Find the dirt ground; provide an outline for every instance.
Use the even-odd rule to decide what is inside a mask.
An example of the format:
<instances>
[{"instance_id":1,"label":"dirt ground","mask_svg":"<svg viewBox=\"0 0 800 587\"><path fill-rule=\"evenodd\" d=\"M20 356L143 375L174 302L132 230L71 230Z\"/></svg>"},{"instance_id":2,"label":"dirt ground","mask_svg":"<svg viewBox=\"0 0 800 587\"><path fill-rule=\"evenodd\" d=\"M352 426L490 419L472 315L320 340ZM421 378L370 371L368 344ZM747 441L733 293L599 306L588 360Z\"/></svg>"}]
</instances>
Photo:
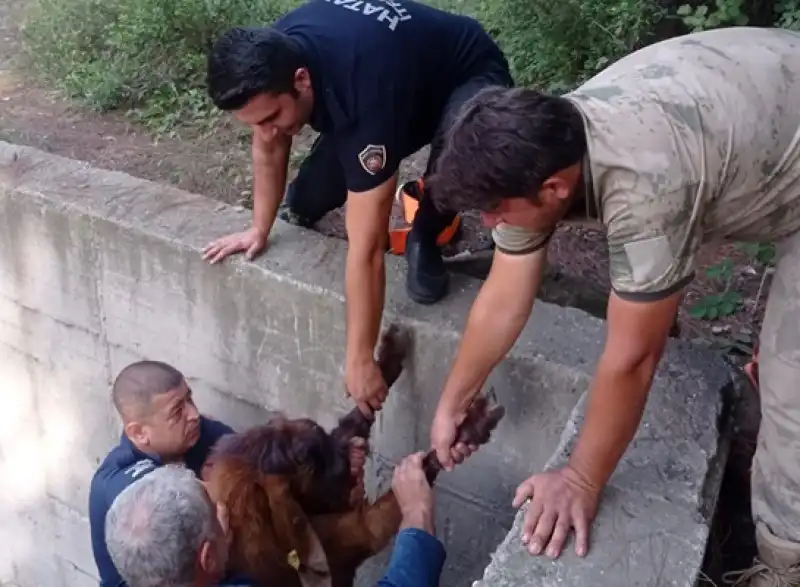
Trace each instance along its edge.
<instances>
[{"instance_id":1,"label":"dirt ground","mask_svg":"<svg viewBox=\"0 0 800 587\"><path fill-rule=\"evenodd\" d=\"M96 166L170 184L232 204L249 206L249 154L245 131L231 124L208 136L193 135L187 131L179 138L153 136L118 113L99 114L61 97L30 76L20 50L19 23L24 0L6 0L0 3L0 96L0 139L35 147L59 155L84 160ZM699 339L725 345L725 340L740 332L758 332L770 279L762 280L763 272L752 266L745 255L731 244L704 247L698 259L698 275L690 287L679 317L679 335L684 338ZM584 228L562 227L550 246L551 278L541 297L551 302L582 306L602 316L609 289L608 260L602 233ZM748 498L741 493L746 482L757 419L757 397L748 397L742 408L743 429L734 448L738 458L733 459L720 509L726 516L721 523L730 526L721 553L726 569L748 565L751 555ZM745 296L743 309L735 315L713 322L691 318L688 305L706 295L720 292L720 286L705 275L703 269L725 257L733 259L736 277L731 285ZM474 214L465 214L461 239L446 249L448 256L463 256L491 249L491 239ZM344 238L342 212L331 212L317 227L323 233ZM424 151L403 164L401 173L404 178L418 177L425 164ZM313 137L309 133L298 138L292 161L299 162ZM480 276L486 273L486 259L481 263L452 265ZM738 539L742 544L732 546Z\"/></svg>"}]
</instances>

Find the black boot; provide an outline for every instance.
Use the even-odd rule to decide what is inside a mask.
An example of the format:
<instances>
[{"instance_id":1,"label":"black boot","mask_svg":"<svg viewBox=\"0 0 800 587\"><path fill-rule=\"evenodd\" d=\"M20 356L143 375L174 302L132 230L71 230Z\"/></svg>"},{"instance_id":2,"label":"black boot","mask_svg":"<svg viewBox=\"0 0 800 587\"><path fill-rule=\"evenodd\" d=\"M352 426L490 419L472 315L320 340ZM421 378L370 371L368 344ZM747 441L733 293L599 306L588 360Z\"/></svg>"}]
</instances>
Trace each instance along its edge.
<instances>
[{"instance_id":1,"label":"black boot","mask_svg":"<svg viewBox=\"0 0 800 587\"><path fill-rule=\"evenodd\" d=\"M311 228L328 213L343 206L346 202L347 188L343 170L339 159L337 143L320 134L315 141L309 153L301 164L296 176L286 189L285 196L278 210L278 217L288 223L307 228Z\"/></svg>"},{"instance_id":2,"label":"black boot","mask_svg":"<svg viewBox=\"0 0 800 587\"><path fill-rule=\"evenodd\" d=\"M283 221L296 226L312 229L318 219L311 219L298 213L297 211L293 210L291 204L286 202L286 198L279 206L277 214L277 217Z\"/></svg>"},{"instance_id":3,"label":"black boot","mask_svg":"<svg viewBox=\"0 0 800 587\"><path fill-rule=\"evenodd\" d=\"M405 255L407 267L406 289L412 300L421 304L434 304L446 295L448 287L449 277L439 248L436 243L436 236L430 237L421 234L418 230L413 229L408 232Z\"/></svg>"}]
</instances>

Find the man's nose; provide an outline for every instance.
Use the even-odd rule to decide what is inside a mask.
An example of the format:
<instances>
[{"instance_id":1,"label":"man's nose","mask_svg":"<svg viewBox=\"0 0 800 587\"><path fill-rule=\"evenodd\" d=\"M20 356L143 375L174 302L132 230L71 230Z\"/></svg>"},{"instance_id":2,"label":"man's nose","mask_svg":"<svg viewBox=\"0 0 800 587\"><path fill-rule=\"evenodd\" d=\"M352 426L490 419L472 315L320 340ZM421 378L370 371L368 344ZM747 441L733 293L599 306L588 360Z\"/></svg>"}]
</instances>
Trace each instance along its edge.
<instances>
[{"instance_id":1,"label":"man's nose","mask_svg":"<svg viewBox=\"0 0 800 587\"><path fill-rule=\"evenodd\" d=\"M270 142L277 136L278 132L278 128L273 124L264 124L257 127L259 133L261 138L265 142Z\"/></svg>"},{"instance_id":2,"label":"man's nose","mask_svg":"<svg viewBox=\"0 0 800 587\"><path fill-rule=\"evenodd\" d=\"M199 417L199 411L196 406L192 403L188 403L187 406L188 414L187 416L189 420L197 420Z\"/></svg>"}]
</instances>

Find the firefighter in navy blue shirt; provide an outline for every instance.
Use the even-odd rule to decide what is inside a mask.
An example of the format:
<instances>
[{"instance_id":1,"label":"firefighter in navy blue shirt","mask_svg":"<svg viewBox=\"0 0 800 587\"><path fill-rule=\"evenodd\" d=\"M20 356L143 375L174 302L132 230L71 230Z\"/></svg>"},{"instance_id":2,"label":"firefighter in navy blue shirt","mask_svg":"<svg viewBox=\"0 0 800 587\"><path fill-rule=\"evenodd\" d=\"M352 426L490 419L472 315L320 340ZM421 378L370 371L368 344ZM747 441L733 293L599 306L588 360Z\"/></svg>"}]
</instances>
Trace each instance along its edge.
<instances>
[{"instance_id":1,"label":"firefighter in navy blue shirt","mask_svg":"<svg viewBox=\"0 0 800 587\"><path fill-rule=\"evenodd\" d=\"M156 361L139 361L123 369L114 382L112 394L114 404L122 420L123 430L119 443L105 458L92 479L89 498L89 511L92 547L100 578L100 587L121 587L125 585L110 557L106 545L104 526L106 515L114 500L124 489L150 472L166 463L183 463L198 476L211 447L222 436L233 431L229 426L200 414L193 401L191 391L180 371L167 364Z\"/></svg>"},{"instance_id":2,"label":"firefighter in navy blue shirt","mask_svg":"<svg viewBox=\"0 0 800 587\"><path fill-rule=\"evenodd\" d=\"M429 143L431 150L425 177L401 187L420 202L406 245L406 292L418 303L434 303L445 295L449 281L436 238L450 224L459 210L437 210L426 193L424 180L432 173L446 135L462 104L487 85L513 86L505 56L478 22L465 16L448 13L411 0L311 0L283 16L270 28L234 28L220 37L209 52L208 89L214 104L252 128L253 225L244 232L224 236L204 247L204 258L213 264L236 252L244 252L248 259L263 250L282 203L282 218L308 227L346 202L347 255L345 280L347 335L345 374L348 391L364 412L380 408L388 392L373 357L384 305L385 275L384 259L393 198L397 188L399 162ZM306 124L320 133L292 183L286 188L287 168L292 139Z\"/></svg>"}]
</instances>

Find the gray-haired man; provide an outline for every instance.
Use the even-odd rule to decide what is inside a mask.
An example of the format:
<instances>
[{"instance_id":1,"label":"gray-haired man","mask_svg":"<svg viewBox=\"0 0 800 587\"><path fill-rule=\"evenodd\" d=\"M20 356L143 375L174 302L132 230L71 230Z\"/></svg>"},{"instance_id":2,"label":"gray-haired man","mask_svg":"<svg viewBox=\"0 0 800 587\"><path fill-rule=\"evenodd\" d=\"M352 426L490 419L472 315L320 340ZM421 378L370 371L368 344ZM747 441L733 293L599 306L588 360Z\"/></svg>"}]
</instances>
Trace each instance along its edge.
<instances>
[{"instance_id":1,"label":"gray-haired man","mask_svg":"<svg viewBox=\"0 0 800 587\"><path fill-rule=\"evenodd\" d=\"M105 530L108 552L125 583L131 587L246 587L245 583L230 577L225 584L220 583L228 557L227 516L225 510L212 504L204 486L191 471L179 466L167 465L151 472L123 490L111 506L106 517ZM424 452L418 452L405 458L395 470L392 485L402 513L402 521L387 572L375 587L437 587L446 555L442 544L435 535L433 515L433 492L426 479L422 466Z\"/></svg>"},{"instance_id":2,"label":"gray-haired man","mask_svg":"<svg viewBox=\"0 0 800 587\"><path fill-rule=\"evenodd\" d=\"M105 524L106 545L114 564L125 583L131 587L208 587L218 584L224 577L228 554L224 512L212 503L202 483L191 470L180 465L166 465L155 470L129 486L118 495L107 514Z\"/></svg>"}]
</instances>

